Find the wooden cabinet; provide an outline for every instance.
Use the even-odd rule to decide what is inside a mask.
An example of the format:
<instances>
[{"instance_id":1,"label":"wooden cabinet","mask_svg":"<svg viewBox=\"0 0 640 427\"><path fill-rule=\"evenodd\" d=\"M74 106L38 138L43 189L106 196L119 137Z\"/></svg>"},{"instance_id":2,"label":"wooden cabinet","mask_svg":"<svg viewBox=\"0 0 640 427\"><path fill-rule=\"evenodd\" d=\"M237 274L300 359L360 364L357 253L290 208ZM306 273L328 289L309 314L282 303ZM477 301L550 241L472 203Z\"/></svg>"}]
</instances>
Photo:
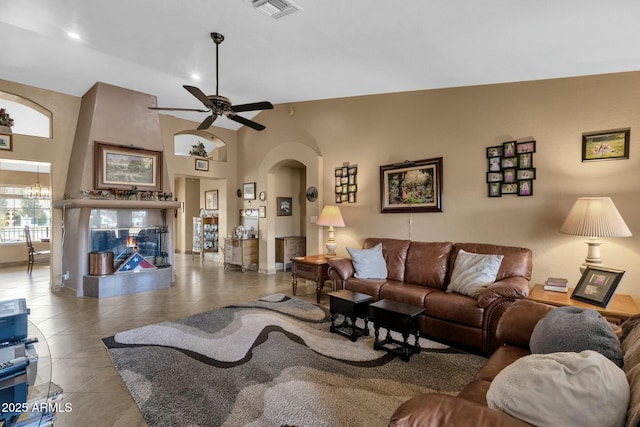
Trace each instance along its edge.
<instances>
[{"instance_id":1,"label":"wooden cabinet","mask_svg":"<svg viewBox=\"0 0 640 427\"><path fill-rule=\"evenodd\" d=\"M249 266L255 266L256 270L258 265L258 239L250 239L224 238L224 257L225 269L233 265L241 267L243 273Z\"/></svg>"},{"instance_id":2,"label":"wooden cabinet","mask_svg":"<svg viewBox=\"0 0 640 427\"><path fill-rule=\"evenodd\" d=\"M276 237L275 241L276 247L276 262L283 264L284 271L291 267L291 258L296 257L302 257L306 255L306 237L302 236L291 236L287 237Z\"/></svg>"}]
</instances>

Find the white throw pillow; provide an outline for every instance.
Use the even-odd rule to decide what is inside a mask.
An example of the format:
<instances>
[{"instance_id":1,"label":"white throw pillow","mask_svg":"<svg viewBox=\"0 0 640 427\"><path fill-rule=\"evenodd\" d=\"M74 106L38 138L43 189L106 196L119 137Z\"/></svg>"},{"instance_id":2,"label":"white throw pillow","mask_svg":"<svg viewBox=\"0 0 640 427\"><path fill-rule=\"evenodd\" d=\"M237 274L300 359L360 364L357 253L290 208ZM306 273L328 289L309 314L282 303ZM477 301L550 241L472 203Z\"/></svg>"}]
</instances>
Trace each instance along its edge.
<instances>
[{"instance_id":1,"label":"white throw pillow","mask_svg":"<svg viewBox=\"0 0 640 427\"><path fill-rule=\"evenodd\" d=\"M350 254L355 271L354 277L365 279L386 279L387 275L387 269L385 260L382 254L382 244L380 243L369 249L356 249L347 247L347 250Z\"/></svg>"},{"instance_id":2,"label":"white throw pillow","mask_svg":"<svg viewBox=\"0 0 640 427\"><path fill-rule=\"evenodd\" d=\"M598 352L587 350L579 353L571 352L562 352L546 354L534 354L520 358L497 374L490 386L486 396L489 408L500 410L514 417L536 426L550 426L613 427L624 426L630 395L629 384L623 370Z\"/></svg>"},{"instance_id":3,"label":"white throw pillow","mask_svg":"<svg viewBox=\"0 0 640 427\"><path fill-rule=\"evenodd\" d=\"M494 283L504 255L494 255L480 254L467 252L461 249L458 253L455 262L447 292L453 292L477 298L482 289Z\"/></svg>"}]
</instances>

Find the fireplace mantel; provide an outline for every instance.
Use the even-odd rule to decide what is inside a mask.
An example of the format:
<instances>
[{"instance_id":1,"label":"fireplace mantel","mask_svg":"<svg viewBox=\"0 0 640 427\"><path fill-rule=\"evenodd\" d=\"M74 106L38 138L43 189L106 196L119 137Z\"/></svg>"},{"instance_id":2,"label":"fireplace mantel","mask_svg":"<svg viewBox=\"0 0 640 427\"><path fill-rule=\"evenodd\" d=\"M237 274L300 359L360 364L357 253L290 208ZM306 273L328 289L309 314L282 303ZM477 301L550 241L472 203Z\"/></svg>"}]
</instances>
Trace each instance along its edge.
<instances>
[{"instance_id":1,"label":"fireplace mantel","mask_svg":"<svg viewBox=\"0 0 640 427\"><path fill-rule=\"evenodd\" d=\"M59 209L82 208L111 209L178 209L182 205L177 201L152 201L130 200L101 199L80 198L82 199L70 199L58 200L53 202L53 208Z\"/></svg>"}]
</instances>

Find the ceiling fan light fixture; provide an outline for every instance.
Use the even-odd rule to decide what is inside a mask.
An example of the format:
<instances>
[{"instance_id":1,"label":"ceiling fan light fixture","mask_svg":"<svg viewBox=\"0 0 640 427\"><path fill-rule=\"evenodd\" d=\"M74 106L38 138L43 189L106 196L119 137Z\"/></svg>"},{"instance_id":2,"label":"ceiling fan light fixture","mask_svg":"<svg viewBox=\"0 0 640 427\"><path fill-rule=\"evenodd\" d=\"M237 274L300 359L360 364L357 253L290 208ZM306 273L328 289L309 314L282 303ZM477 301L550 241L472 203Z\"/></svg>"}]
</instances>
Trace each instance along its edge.
<instances>
[{"instance_id":1,"label":"ceiling fan light fixture","mask_svg":"<svg viewBox=\"0 0 640 427\"><path fill-rule=\"evenodd\" d=\"M288 0L247 0L252 7L262 13L275 19L278 19L291 14L295 12L303 10L301 7Z\"/></svg>"}]
</instances>

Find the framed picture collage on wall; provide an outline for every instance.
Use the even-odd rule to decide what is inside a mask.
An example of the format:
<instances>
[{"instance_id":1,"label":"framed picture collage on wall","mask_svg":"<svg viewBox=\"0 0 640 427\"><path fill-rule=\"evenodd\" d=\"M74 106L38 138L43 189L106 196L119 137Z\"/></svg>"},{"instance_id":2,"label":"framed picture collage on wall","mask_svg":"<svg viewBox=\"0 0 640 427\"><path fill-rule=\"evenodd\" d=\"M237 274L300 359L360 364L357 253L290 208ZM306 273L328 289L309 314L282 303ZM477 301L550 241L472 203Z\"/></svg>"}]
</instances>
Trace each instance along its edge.
<instances>
[{"instance_id":1,"label":"framed picture collage on wall","mask_svg":"<svg viewBox=\"0 0 640 427\"><path fill-rule=\"evenodd\" d=\"M356 179L357 175L357 165L349 165L335 168L335 203L356 203L357 183Z\"/></svg>"},{"instance_id":2,"label":"framed picture collage on wall","mask_svg":"<svg viewBox=\"0 0 640 427\"><path fill-rule=\"evenodd\" d=\"M487 147L488 171L485 178L488 185L488 197L500 197L504 195L533 196L533 182L536 177L536 170L533 164L533 155L536 150L536 141L532 140L523 142L509 141L497 146Z\"/></svg>"}]
</instances>

